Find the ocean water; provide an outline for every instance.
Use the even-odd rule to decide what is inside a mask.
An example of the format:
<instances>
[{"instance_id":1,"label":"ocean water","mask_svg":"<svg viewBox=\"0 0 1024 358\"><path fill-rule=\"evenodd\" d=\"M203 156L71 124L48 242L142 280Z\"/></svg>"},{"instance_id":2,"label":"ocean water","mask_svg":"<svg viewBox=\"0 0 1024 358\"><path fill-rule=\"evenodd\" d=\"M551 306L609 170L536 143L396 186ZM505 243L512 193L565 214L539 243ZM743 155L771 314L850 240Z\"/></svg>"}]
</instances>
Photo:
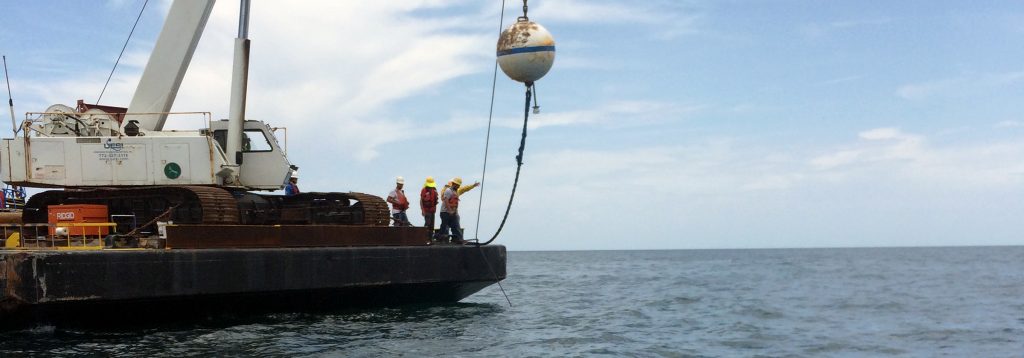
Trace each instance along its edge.
<instances>
[{"instance_id":1,"label":"ocean water","mask_svg":"<svg viewBox=\"0 0 1024 358\"><path fill-rule=\"evenodd\" d=\"M110 331L90 331L38 327L28 330L0 333L0 355L247 356L334 356L357 357L398 356L492 356L809 357L1024 357L1024 247L627 251L565 252L508 252L508 279L502 283L512 306L495 285L457 304L336 311L329 313L287 313Z\"/></svg>"}]
</instances>

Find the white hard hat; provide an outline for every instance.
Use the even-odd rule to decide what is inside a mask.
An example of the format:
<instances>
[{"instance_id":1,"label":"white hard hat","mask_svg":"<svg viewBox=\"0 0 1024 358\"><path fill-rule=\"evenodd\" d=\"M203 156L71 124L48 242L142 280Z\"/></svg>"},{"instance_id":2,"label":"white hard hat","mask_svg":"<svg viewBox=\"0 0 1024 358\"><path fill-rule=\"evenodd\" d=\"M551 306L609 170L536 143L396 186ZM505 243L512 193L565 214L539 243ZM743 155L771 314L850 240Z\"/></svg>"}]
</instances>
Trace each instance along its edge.
<instances>
[{"instance_id":1,"label":"white hard hat","mask_svg":"<svg viewBox=\"0 0 1024 358\"><path fill-rule=\"evenodd\" d=\"M396 179L396 184L404 184L404 178L402 176L398 176Z\"/></svg>"},{"instance_id":2,"label":"white hard hat","mask_svg":"<svg viewBox=\"0 0 1024 358\"><path fill-rule=\"evenodd\" d=\"M297 171L292 171L290 178L298 179L299 178L298 173Z\"/></svg>"}]
</instances>

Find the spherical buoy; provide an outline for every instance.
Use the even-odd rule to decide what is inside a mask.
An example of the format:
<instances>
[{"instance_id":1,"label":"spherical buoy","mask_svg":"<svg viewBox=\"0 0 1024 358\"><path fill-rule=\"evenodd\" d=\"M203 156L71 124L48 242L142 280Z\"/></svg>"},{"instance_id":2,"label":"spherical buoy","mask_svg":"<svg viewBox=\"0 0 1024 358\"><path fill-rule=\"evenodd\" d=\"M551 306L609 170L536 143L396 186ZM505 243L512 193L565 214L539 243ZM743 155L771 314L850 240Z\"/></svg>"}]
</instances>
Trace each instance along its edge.
<instances>
[{"instance_id":1,"label":"spherical buoy","mask_svg":"<svg viewBox=\"0 0 1024 358\"><path fill-rule=\"evenodd\" d=\"M534 22L526 20L520 20L502 32L497 44L497 56L500 67L507 76L516 81L531 84L544 76L552 67L555 55L555 42L550 33L542 26Z\"/></svg>"}]
</instances>

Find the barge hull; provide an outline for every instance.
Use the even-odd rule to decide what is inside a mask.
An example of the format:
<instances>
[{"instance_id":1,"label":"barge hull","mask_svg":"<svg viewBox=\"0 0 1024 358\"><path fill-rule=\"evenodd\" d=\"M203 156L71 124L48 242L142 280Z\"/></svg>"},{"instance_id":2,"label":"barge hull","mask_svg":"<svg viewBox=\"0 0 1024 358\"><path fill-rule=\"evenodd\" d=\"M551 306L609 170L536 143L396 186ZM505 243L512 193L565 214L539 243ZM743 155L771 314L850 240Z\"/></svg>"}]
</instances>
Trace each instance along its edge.
<instances>
[{"instance_id":1,"label":"barge hull","mask_svg":"<svg viewBox=\"0 0 1024 358\"><path fill-rule=\"evenodd\" d=\"M504 246L472 246L440 245L411 247L334 247L300 248L60 251L30 251L0 252L0 326L7 328L46 324L114 325L222 314L317 310L416 303L435 303L456 302L506 277L506 251Z\"/></svg>"}]
</instances>

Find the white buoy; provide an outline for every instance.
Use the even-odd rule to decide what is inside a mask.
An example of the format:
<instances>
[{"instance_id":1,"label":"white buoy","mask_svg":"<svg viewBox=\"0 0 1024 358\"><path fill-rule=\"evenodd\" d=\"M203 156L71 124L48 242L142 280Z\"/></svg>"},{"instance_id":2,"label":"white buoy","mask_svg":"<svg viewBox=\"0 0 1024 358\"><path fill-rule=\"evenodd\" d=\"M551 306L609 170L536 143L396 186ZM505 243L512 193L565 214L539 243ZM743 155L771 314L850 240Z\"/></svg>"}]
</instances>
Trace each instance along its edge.
<instances>
[{"instance_id":1,"label":"white buoy","mask_svg":"<svg viewBox=\"0 0 1024 358\"><path fill-rule=\"evenodd\" d=\"M513 80L525 83L529 85L543 77L552 67L555 55L555 43L553 37L543 26L531 21L521 19L502 32L497 44L497 60L504 73Z\"/></svg>"}]
</instances>

